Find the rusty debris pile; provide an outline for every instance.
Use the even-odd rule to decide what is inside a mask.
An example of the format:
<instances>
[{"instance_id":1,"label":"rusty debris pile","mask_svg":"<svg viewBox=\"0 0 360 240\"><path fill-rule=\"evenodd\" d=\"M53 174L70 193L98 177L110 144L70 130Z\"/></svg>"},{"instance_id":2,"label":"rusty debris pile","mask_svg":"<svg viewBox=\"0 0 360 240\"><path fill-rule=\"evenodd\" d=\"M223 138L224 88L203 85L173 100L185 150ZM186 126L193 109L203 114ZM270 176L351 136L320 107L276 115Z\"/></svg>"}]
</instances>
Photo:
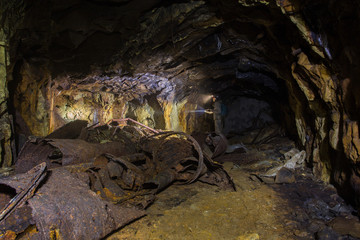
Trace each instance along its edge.
<instances>
[{"instance_id":1,"label":"rusty debris pile","mask_svg":"<svg viewBox=\"0 0 360 240\"><path fill-rule=\"evenodd\" d=\"M197 180L218 186L223 189L235 190L233 182L222 166L212 161L208 154L204 153L198 142L191 136L181 132L160 132L141 125L125 124L133 121L124 121L120 120L104 125L87 127L87 121L74 121L55 131L45 138L35 138L28 140L22 149L15 164L15 174L0 180L0 239L100 239L117 229L146 214L145 209L156 199L156 194L173 183L188 184Z\"/></svg>"}]
</instances>

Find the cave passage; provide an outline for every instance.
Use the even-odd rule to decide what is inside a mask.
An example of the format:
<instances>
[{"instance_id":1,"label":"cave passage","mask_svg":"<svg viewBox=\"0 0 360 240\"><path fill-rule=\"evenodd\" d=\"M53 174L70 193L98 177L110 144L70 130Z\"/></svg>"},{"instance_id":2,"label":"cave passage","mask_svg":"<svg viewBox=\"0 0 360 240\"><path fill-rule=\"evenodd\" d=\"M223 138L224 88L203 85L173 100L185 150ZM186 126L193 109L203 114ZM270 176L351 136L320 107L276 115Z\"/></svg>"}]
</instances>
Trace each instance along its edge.
<instances>
[{"instance_id":1,"label":"cave passage","mask_svg":"<svg viewBox=\"0 0 360 240\"><path fill-rule=\"evenodd\" d=\"M360 52L358 45L360 5L350 0L220 0L199 1L195 0L71 0L0 1L0 195L6 196L0 203L0 239L47 239L125 239L359 239L360 171L359 101ZM69 204L65 204L64 195L69 195ZM95 209L92 216L87 209Z\"/></svg>"}]
</instances>

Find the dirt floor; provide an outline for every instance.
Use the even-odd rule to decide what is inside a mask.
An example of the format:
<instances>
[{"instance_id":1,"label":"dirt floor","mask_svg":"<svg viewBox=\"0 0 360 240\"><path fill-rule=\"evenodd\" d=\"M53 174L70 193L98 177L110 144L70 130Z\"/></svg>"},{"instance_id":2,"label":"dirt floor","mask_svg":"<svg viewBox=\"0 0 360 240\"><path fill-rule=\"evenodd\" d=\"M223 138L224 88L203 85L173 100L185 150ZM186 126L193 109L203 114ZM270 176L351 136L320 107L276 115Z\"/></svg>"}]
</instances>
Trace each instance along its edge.
<instances>
[{"instance_id":1,"label":"dirt floor","mask_svg":"<svg viewBox=\"0 0 360 240\"><path fill-rule=\"evenodd\" d=\"M147 215L109 236L106 240L125 239L244 239L250 240L261 239L275 240L284 239L360 239L360 225L356 212L341 199L331 185L327 185L315 180L310 170L305 167L297 168L285 177L285 183L275 183L273 178L265 178L260 175L277 166L281 166L285 162L284 153L294 147L293 143L286 139L277 139L276 142L254 146L246 146L247 150L245 154L239 150L216 159L225 162L224 166L236 184L237 192L220 190L216 187L199 182L188 185L172 185L157 195L157 199L147 210Z\"/></svg>"}]
</instances>

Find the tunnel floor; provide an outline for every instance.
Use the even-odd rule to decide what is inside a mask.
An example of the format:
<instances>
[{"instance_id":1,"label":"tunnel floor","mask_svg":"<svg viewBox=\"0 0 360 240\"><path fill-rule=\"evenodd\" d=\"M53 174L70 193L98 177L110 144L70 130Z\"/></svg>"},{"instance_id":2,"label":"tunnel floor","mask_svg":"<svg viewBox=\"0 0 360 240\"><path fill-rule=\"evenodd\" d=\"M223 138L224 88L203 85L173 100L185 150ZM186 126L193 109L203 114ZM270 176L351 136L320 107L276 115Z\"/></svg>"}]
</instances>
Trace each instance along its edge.
<instances>
[{"instance_id":1,"label":"tunnel floor","mask_svg":"<svg viewBox=\"0 0 360 240\"><path fill-rule=\"evenodd\" d=\"M216 239L284 239L349 240L360 239L360 225L357 212L340 197L333 186L319 181L307 166L305 152L297 149L295 143L284 135L279 126L272 125L239 134L229 134L227 140L220 134L195 133L191 136L183 132L157 131L150 128L142 131L130 125L106 125L86 127L87 121L73 121L43 138L30 139L24 146L14 167L15 175L0 178L0 209L4 209L0 215L0 239L49 239L92 239ZM149 130L158 132L147 135Z\"/></svg>"},{"instance_id":2,"label":"tunnel floor","mask_svg":"<svg viewBox=\"0 0 360 240\"><path fill-rule=\"evenodd\" d=\"M360 224L355 215L355 211L345 203L343 199L338 196L334 187L316 180L312 174L310 169L303 166L299 166L290 172L285 172L282 178L275 181L273 177L263 177L277 166L284 164L284 154L295 147L294 143L287 138L277 136L264 143L244 146L247 151L238 149L232 153L214 159L222 163L236 185L237 191L223 191L214 186L198 182L188 185L173 185L158 194L155 202L148 208L146 216L134 222L109 236L107 240L124 239L245 239L249 240L264 239L360 239ZM240 139L229 139L230 143Z\"/></svg>"}]
</instances>

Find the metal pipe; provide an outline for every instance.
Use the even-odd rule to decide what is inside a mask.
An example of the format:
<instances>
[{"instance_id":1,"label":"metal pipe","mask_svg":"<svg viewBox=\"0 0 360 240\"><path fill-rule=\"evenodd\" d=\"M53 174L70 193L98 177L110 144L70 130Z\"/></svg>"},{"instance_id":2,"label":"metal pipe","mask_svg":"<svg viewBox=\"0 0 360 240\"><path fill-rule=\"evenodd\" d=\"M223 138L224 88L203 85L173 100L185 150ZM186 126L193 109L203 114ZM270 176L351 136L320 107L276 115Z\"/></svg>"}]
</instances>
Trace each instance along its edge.
<instances>
[{"instance_id":1,"label":"metal pipe","mask_svg":"<svg viewBox=\"0 0 360 240\"><path fill-rule=\"evenodd\" d=\"M109 123L106 124L109 124L114 121L119 122L123 122L130 121L143 127L157 134L158 133L160 132L147 126L137 121L130 118L125 118L123 119L113 119L107 122Z\"/></svg>"}]
</instances>

